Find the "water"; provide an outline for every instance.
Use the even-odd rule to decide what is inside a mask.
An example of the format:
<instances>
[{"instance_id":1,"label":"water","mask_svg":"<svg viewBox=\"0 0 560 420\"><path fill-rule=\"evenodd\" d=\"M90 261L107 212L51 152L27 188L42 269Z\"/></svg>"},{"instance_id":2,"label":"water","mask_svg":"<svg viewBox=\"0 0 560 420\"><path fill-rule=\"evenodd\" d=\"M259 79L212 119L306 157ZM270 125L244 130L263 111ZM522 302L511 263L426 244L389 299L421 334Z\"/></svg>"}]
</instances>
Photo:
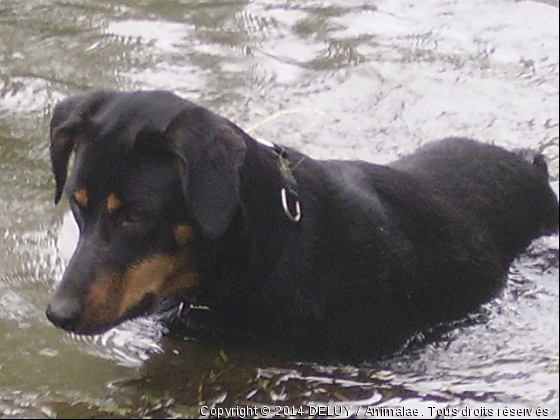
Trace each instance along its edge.
<instances>
[{"instance_id":1,"label":"water","mask_svg":"<svg viewBox=\"0 0 560 420\"><path fill-rule=\"evenodd\" d=\"M48 159L47 124L55 102L69 95L93 89L168 89L215 110L261 137L295 147L316 157L361 158L384 164L434 139L450 135L470 136L509 147L541 147L548 158L553 186L558 193L559 97L559 32L558 1L469 0L379 1L350 0L312 1L101 1L1 0L0 5L0 303L0 417L104 418L199 416L213 409L251 407L281 409L280 415L319 417L327 405L343 418L389 414L372 408L401 407L404 415L431 417L489 417L511 413L505 408L525 409L514 414L555 418L559 413L559 307L558 236L539 240L513 265L507 291L467 322L459 324L442 337L375 364L359 366L328 366L288 363L238 349L224 349L164 336L164 330L153 318L131 322L97 338L77 338L53 328L44 317L44 308L75 244L75 230L65 206L53 207L54 186Z\"/></svg>"}]
</instances>

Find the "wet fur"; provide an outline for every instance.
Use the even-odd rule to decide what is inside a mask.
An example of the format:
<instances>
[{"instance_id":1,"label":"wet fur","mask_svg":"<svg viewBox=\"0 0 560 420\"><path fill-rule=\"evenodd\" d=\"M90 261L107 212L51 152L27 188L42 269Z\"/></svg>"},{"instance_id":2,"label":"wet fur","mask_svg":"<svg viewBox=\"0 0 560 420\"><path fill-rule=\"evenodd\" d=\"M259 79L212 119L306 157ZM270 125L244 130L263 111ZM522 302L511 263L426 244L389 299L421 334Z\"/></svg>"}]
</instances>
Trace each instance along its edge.
<instances>
[{"instance_id":1,"label":"wet fur","mask_svg":"<svg viewBox=\"0 0 560 420\"><path fill-rule=\"evenodd\" d=\"M162 300L173 296L211 308L204 313L202 329L213 337L266 346L269 351L309 358L372 359L397 348L417 331L464 316L501 291L511 262L537 237L558 231L558 200L549 185L545 162L539 154L528 157L468 139L452 138L429 144L411 155L386 166L356 161L318 161L291 149L283 149L282 160L275 149L261 145L233 123L171 93L161 92L98 92L66 99L56 107L51 126L51 151L58 203L65 189L80 228L80 242L46 314L54 324L70 331L87 334L102 332L124 320L152 311ZM299 197L303 217L297 224L287 217L280 203L280 193L292 175L295 179L290 205ZM76 158L68 181L68 163L73 152ZM281 169L289 161L289 176Z\"/></svg>"}]
</instances>

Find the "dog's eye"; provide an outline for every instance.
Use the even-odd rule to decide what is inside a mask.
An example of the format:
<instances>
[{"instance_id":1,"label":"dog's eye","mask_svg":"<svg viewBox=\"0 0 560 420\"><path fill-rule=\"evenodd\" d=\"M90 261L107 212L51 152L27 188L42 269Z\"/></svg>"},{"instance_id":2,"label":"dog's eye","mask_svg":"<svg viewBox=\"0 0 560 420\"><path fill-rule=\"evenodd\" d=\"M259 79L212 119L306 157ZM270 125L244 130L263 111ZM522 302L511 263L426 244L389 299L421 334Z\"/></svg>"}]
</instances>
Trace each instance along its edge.
<instances>
[{"instance_id":1,"label":"dog's eye","mask_svg":"<svg viewBox=\"0 0 560 420\"><path fill-rule=\"evenodd\" d=\"M148 213L144 211L131 211L126 213L125 214L123 220L124 225L125 224L130 224L137 223L143 221L148 217Z\"/></svg>"}]
</instances>

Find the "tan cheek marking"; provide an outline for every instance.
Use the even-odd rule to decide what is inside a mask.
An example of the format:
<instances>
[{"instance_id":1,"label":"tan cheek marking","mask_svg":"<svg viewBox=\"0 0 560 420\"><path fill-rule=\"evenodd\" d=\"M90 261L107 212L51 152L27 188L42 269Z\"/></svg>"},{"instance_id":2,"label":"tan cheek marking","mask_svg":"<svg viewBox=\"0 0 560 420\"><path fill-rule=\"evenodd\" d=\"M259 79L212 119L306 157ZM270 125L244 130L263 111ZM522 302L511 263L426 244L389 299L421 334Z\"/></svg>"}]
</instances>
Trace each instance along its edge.
<instances>
[{"instance_id":1,"label":"tan cheek marking","mask_svg":"<svg viewBox=\"0 0 560 420\"><path fill-rule=\"evenodd\" d=\"M120 280L120 276L116 273L109 271L103 271L98 278L91 286L85 300L84 311L84 325L97 325L112 324L119 316L120 303L122 292L122 284Z\"/></svg>"},{"instance_id":2,"label":"tan cheek marking","mask_svg":"<svg viewBox=\"0 0 560 420\"><path fill-rule=\"evenodd\" d=\"M186 224L181 224L183 225L178 225L174 227L173 231L176 242L180 245L185 245L190 242L191 242L194 236L194 232L190 226Z\"/></svg>"},{"instance_id":3,"label":"tan cheek marking","mask_svg":"<svg viewBox=\"0 0 560 420\"><path fill-rule=\"evenodd\" d=\"M123 278L123 283L124 289L119 311L121 315L126 313L129 309L137 305L144 298L146 294L151 293L157 295L161 286L170 270L168 258L160 255L141 262L127 270Z\"/></svg>"},{"instance_id":4,"label":"tan cheek marking","mask_svg":"<svg viewBox=\"0 0 560 420\"><path fill-rule=\"evenodd\" d=\"M88 206L89 202L89 196L87 190L83 188L77 190L73 193L75 200L78 204L79 206L84 207L84 208Z\"/></svg>"},{"instance_id":5,"label":"tan cheek marking","mask_svg":"<svg viewBox=\"0 0 560 420\"><path fill-rule=\"evenodd\" d=\"M122 201L118 198L116 194L112 193L108 195L107 202L107 209L109 213L112 213L119 209L122 205Z\"/></svg>"},{"instance_id":6,"label":"tan cheek marking","mask_svg":"<svg viewBox=\"0 0 560 420\"><path fill-rule=\"evenodd\" d=\"M164 285L160 293L160 297L166 297L175 295L179 295L184 292L190 289L199 284L199 276L197 272L193 270L184 270L186 271L177 272L175 276L169 279Z\"/></svg>"},{"instance_id":7,"label":"tan cheek marking","mask_svg":"<svg viewBox=\"0 0 560 420\"><path fill-rule=\"evenodd\" d=\"M122 299L119 312L121 316L134 306L138 305L147 294L151 293L158 297L162 298L170 295L182 289L187 289L193 286L197 283L198 277L194 271L189 259L181 255L173 256L158 255L141 262L128 270L123 277L123 290Z\"/></svg>"},{"instance_id":8,"label":"tan cheek marking","mask_svg":"<svg viewBox=\"0 0 560 420\"><path fill-rule=\"evenodd\" d=\"M193 266L191 258L186 254L179 254L174 256L157 255L133 266L123 274L107 270L102 271L96 281L91 285L85 300L84 311L84 318L82 326L83 330L111 324L122 317L132 308L138 305L147 294L151 293L161 298L172 295L195 286L198 282L198 276Z\"/></svg>"},{"instance_id":9,"label":"tan cheek marking","mask_svg":"<svg viewBox=\"0 0 560 420\"><path fill-rule=\"evenodd\" d=\"M160 296L165 297L178 294L194 287L200 283L200 278L193 261L188 254L184 254L179 257L175 257L175 265L174 270L164 283L160 291Z\"/></svg>"}]
</instances>

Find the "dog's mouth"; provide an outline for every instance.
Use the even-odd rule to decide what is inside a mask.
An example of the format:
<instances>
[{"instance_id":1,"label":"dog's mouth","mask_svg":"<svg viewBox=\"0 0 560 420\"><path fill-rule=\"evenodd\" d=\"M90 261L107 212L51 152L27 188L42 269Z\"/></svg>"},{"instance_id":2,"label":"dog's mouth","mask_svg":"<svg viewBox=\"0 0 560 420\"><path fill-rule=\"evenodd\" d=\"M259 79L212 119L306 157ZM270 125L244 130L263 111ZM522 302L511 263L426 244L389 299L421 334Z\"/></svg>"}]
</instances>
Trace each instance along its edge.
<instances>
[{"instance_id":1,"label":"dog's mouth","mask_svg":"<svg viewBox=\"0 0 560 420\"><path fill-rule=\"evenodd\" d=\"M160 303L160 299L155 295L151 293L147 293L138 304L127 310L123 315L111 322L100 325L87 320L75 328L63 328L74 334L81 335L95 335L102 334L126 321L141 317L150 315L156 311Z\"/></svg>"},{"instance_id":2,"label":"dog's mouth","mask_svg":"<svg viewBox=\"0 0 560 420\"><path fill-rule=\"evenodd\" d=\"M155 294L151 293L147 293L137 305L129 309L122 317L119 323L125 320L131 319L139 317L148 315L154 312L158 306L160 300Z\"/></svg>"},{"instance_id":3,"label":"dog's mouth","mask_svg":"<svg viewBox=\"0 0 560 420\"><path fill-rule=\"evenodd\" d=\"M152 257L135 265L124 273L102 270L83 296L76 296L71 287L64 287L58 291L47 309L47 317L56 326L72 333L83 335L95 335L103 333L127 320L156 313L158 318L162 318L159 313L169 307L168 301L171 297L180 295L184 290L194 291L198 278L196 273L188 267L184 270L183 260L179 257L165 255Z\"/></svg>"}]
</instances>

